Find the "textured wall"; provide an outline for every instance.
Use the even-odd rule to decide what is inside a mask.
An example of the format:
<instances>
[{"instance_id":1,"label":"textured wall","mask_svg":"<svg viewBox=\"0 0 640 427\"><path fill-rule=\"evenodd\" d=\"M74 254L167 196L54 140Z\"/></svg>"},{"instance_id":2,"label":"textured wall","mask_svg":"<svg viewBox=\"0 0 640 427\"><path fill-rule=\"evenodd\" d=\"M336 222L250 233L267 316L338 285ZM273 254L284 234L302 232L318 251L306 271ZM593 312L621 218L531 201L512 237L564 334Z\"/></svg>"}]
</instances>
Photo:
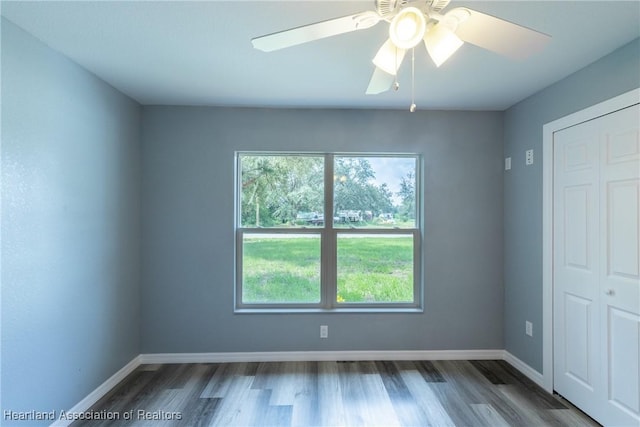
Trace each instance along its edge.
<instances>
[{"instance_id":1,"label":"textured wall","mask_svg":"<svg viewBox=\"0 0 640 427\"><path fill-rule=\"evenodd\" d=\"M2 23L2 300L2 410L25 411L68 410L139 353L140 205L140 132L141 110L137 104L4 19Z\"/></svg>"},{"instance_id":2,"label":"textured wall","mask_svg":"<svg viewBox=\"0 0 640 427\"><path fill-rule=\"evenodd\" d=\"M512 157L513 169L505 174L504 182L505 254L505 349L538 371L542 372L542 157L543 125L547 123L628 91L640 86L640 38L512 107L505 112L505 157ZM533 149L536 160L532 166L525 166L524 155L526 149ZM534 329L533 338L525 335L525 320L533 321Z\"/></svg>"},{"instance_id":3,"label":"textured wall","mask_svg":"<svg viewBox=\"0 0 640 427\"><path fill-rule=\"evenodd\" d=\"M184 107L145 107L143 114L143 252L142 349L144 353L167 352L369 350L503 349L502 223L503 219L502 114L493 112L418 112L366 110L275 110ZM234 150L286 150L354 152L418 152L424 156L425 239L424 243L425 313L394 314L234 314ZM329 339L319 340L319 324L329 324Z\"/></svg>"}]
</instances>

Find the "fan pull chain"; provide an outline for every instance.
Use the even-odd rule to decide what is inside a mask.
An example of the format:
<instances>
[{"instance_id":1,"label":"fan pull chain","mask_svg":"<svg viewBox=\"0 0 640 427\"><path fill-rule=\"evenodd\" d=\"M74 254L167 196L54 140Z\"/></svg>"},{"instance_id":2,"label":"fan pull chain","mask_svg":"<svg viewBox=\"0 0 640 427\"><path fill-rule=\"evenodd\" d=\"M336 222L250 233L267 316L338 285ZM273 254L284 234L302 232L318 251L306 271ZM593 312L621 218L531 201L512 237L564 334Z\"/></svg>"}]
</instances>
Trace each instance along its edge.
<instances>
[{"instance_id":1,"label":"fan pull chain","mask_svg":"<svg viewBox=\"0 0 640 427\"><path fill-rule=\"evenodd\" d=\"M395 91L398 91L399 87L399 83L397 78L398 68L398 61L397 53L398 55L398 50L397 46L394 45L395 49L395 53L394 57L395 63L395 68L396 72L394 76L394 82L393 87Z\"/></svg>"},{"instance_id":2,"label":"fan pull chain","mask_svg":"<svg viewBox=\"0 0 640 427\"><path fill-rule=\"evenodd\" d=\"M412 113L416 111L415 96L415 48L412 48L412 67L411 71L412 77L412 92L411 96L412 102L410 108L410 112L413 112Z\"/></svg>"}]
</instances>

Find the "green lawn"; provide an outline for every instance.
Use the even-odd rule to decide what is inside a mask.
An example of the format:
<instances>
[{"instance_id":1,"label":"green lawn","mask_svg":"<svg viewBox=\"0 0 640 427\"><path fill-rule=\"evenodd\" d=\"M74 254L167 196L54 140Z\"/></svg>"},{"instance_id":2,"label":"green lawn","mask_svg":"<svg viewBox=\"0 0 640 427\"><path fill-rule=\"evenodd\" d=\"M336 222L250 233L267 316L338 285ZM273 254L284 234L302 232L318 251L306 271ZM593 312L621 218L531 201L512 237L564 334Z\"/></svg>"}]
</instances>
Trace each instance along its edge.
<instances>
[{"instance_id":1,"label":"green lawn","mask_svg":"<svg viewBox=\"0 0 640 427\"><path fill-rule=\"evenodd\" d=\"M244 240L243 273L243 302L248 303L267 303L320 302L320 237L281 238L251 237ZM411 236L395 237L377 237L355 237L339 238L337 274L339 302L409 302L413 300L413 241Z\"/></svg>"}]
</instances>

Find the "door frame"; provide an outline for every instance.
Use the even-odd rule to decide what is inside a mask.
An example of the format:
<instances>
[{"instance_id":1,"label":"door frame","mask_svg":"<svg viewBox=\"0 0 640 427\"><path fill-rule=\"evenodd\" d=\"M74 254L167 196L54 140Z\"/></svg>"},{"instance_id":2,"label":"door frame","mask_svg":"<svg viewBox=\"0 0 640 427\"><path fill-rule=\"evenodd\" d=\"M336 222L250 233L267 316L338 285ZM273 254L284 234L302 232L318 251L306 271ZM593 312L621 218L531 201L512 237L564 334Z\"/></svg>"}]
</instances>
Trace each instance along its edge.
<instances>
[{"instance_id":1,"label":"door frame","mask_svg":"<svg viewBox=\"0 0 640 427\"><path fill-rule=\"evenodd\" d=\"M543 267L542 277L543 283L542 301L543 305L543 339L542 343L543 359L542 386L545 390L552 393L554 389L553 378L553 230L553 184L554 150L553 141L554 133L561 130L614 112L640 103L640 87L543 125L543 200L542 207L543 225L542 230L543 236L543 255L542 259Z\"/></svg>"}]
</instances>

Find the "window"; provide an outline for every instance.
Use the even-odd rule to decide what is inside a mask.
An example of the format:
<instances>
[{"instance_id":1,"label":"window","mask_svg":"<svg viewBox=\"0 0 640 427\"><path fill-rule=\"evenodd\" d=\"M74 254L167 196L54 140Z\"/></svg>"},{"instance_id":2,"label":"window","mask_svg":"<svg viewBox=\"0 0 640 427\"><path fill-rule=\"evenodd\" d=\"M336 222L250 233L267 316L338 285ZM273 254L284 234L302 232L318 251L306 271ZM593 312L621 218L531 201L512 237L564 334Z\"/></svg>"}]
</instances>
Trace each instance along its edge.
<instances>
[{"instance_id":1,"label":"window","mask_svg":"<svg viewBox=\"0 0 640 427\"><path fill-rule=\"evenodd\" d=\"M236 309L251 309L415 309L420 307L421 241L418 190L420 172L418 155L263 153L237 153L236 210Z\"/></svg>"}]
</instances>

